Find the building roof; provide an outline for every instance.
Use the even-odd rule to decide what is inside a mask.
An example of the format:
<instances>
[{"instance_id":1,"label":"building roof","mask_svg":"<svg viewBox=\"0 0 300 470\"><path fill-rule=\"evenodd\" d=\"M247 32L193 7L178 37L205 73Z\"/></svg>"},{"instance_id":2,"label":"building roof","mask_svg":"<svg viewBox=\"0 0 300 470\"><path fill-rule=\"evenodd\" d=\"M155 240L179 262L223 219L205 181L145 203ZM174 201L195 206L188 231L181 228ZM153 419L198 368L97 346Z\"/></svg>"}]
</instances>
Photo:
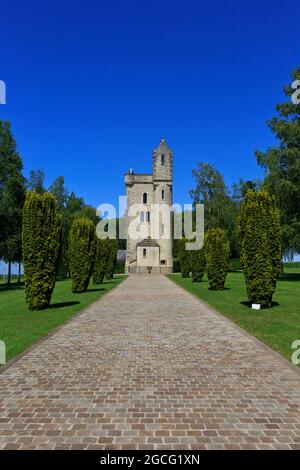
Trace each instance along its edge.
<instances>
[{"instance_id":1,"label":"building roof","mask_svg":"<svg viewBox=\"0 0 300 470\"><path fill-rule=\"evenodd\" d=\"M172 151L166 142L165 138L163 136L159 144L159 145L155 151Z\"/></svg>"},{"instance_id":2,"label":"building roof","mask_svg":"<svg viewBox=\"0 0 300 470\"><path fill-rule=\"evenodd\" d=\"M147 238L137 243L137 246L146 247L159 247L159 245L156 241L156 240L149 238Z\"/></svg>"}]
</instances>

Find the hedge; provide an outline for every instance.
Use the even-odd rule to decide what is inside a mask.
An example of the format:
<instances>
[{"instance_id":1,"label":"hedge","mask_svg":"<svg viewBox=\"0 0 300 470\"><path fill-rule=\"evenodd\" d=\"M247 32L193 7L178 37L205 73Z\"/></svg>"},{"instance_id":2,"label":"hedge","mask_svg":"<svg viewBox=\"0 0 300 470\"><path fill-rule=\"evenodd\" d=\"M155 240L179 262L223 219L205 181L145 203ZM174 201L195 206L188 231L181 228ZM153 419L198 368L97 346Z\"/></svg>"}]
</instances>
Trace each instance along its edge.
<instances>
[{"instance_id":1,"label":"hedge","mask_svg":"<svg viewBox=\"0 0 300 470\"><path fill-rule=\"evenodd\" d=\"M72 292L77 293L86 291L93 271L95 249L94 236L94 225L92 221L86 218L81 217L74 220L70 231L69 240L69 254L70 272L72 280Z\"/></svg>"},{"instance_id":2,"label":"hedge","mask_svg":"<svg viewBox=\"0 0 300 470\"><path fill-rule=\"evenodd\" d=\"M179 273L180 271L180 263L178 259L174 259L173 262L173 272L175 273Z\"/></svg>"},{"instance_id":3,"label":"hedge","mask_svg":"<svg viewBox=\"0 0 300 470\"><path fill-rule=\"evenodd\" d=\"M93 272L93 284L99 284L103 283L103 280L107 271L108 264L108 260L110 253L109 239L99 239L95 233L95 256Z\"/></svg>"},{"instance_id":4,"label":"hedge","mask_svg":"<svg viewBox=\"0 0 300 470\"><path fill-rule=\"evenodd\" d=\"M206 264L205 253L204 246L202 249L198 250L190 250L190 263L193 282L201 282L203 278Z\"/></svg>"},{"instance_id":5,"label":"hedge","mask_svg":"<svg viewBox=\"0 0 300 470\"><path fill-rule=\"evenodd\" d=\"M180 266L180 271L183 278L185 278L189 277L190 269L190 251L186 249L186 245L187 241L185 238L181 238L183 239L178 240L178 258Z\"/></svg>"},{"instance_id":6,"label":"hedge","mask_svg":"<svg viewBox=\"0 0 300 470\"><path fill-rule=\"evenodd\" d=\"M240 243L241 258L246 284L249 302L260 304L264 307L270 307L272 304L272 298L276 288L276 283L281 270L280 216L278 208L277 210L275 199L265 191L258 191L251 190L246 193L244 201L241 207L240 214L238 220L238 231Z\"/></svg>"},{"instance_id":7,"label":"hedge","mask_svg":"<svg viewBox=\"0 0 300 470\"><path fill-rule=\"evenodd\" d=\"M114 273L115 273L117 261L118 241L117 239L107 239L108 241L108 260L106 274L106 278L109 279L113 278Z\"/></svg>"},{"instance_id":8,"label":"hedge","mask_svg":"<svg viewBox=\"0 0 300 470\"><path fill-rule=\"evenodd\" d=\"M209 284L211 290L223 290L227 274L230 251L230 244L225 235L225 231L219 228L210 228L205 235L205 249L207 268L207 273Z\"/></svg>"},{"instance_id":9,"label":"hedge","mask_svg":"<svg viewBox=\"0 0 300 470\"><path fill-rule=\"evenodd\" d=\"M23 209L22 240L23 259L24 267L25 295L26 301L30 310L39 310L47 308L49 306L55 283L58 266L61 243L62 220L59 211L55 197L50 193L39 193L35 191L28 191Z\"/></svg>"}]
</instances>

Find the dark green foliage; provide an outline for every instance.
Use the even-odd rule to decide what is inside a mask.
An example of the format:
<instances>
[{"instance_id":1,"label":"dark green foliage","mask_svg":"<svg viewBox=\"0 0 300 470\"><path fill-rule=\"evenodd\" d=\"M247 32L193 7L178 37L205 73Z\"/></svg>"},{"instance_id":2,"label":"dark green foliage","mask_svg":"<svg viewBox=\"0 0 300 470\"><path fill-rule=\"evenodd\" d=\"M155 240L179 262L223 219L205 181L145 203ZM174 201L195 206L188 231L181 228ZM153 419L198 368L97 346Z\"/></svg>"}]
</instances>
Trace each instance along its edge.
<instances>
[{"instance_id":1,"label":"dark green foliage","mask_svg":"<svg viewBox=\"0 0 300 470\"><path fill-rule=\"evenodd\" d=\"M266 152L256 152L258 164L262 167L265 172L264 188L271 194L276 196L276 202L280 210L281 224L281 235L282 251L284 255L292 260L293 256L300 253L300 104L294 104L291 98L295 90L292 89L291 85L287 85L284 90L287 100L283 103L276 106L277 116L270 120L267 124L279 142L277 146L269 147ZM292 73L291 82L295 80L300 80L300 65Z\"/></svg>"},{"instance_id":2,"label":"dark green foliage","mask_svg":"<svg viewBox=\"0 0 300 470\"><path fill-rule=\"evenodd\" d=\"M94 223L90 220L82 217L74 220L71 228L69 240L69 254L70 272L72 280L72 293L78 293L86 291L93 271L95 249L94 232Z\"/></svg>"},{"instance_id":3,"label":"dark green foliage","mask_svg":"<svg viewBox=\"0 0 300 470\"><path fill-rule=\"evenodd\" d=\"M107 271L108 266L108 262L110 254L110 239L99 239L95 234L95 257L93 273L93 284L99 284L103 283L103 280Z\"/></svg>"},{"instance_id":4,"label":"dark green foliage","mask_svg":"<svg viewBox=\"0 0 300 470\"><path fill-rule=\"evenodd\" d=\"M247 289L248 297L250 302L260 304L265 307L270 307L272 303L272 297L276 288L276 284L281 268L280 222L280 218L279 211L276 207L275 199L265 191L256 192L251 190L247 194L243 203L238 221L238 230L240 242L241 257Z\"/></svg>"},{"instance_id":5,"label":"dark green foliage","mask_svg":"<svg viewBox=\"0 0 300 470\"><path fill-rule=\"evenodd\" d=\"M46 191L44 184L45 177L45 173L43 169L37 169L39 170L34 170L30 171L29 179L27 181L27 188L32 191L35 191L39 193L42 193Z\"/></svg>"},{"instance_id":6,"label":"dark green foliage","mask_svg":"<svg viewBox=\"0 0 300 470\"><path fill-rule=\"evenodd\" d=\"M210 288L212 290L223 290L227 274L230 251L230 246L229 242L226 237L225 231L219 228L210 228L207 232L205 238L205 252L206 256L207 272Z\"/></svg>"},{"instance_id":7,"label":"dark green foliage","mask_svg":"<svg viewBox=\"0 0 300 470\"><path fill-rule=\"evenodd\" d=\"M228 272L241 271L242 269L242 265L240 259L230 259L228 267Z\"/></svg>"},{"instance_id":8,"label":"dark green foliage","mask_svg":"<svg viewBox=\"0 0 300 470\"><path fill-rule=\"evenodd\" d=\"M225 182L223 176L215 167L208 163L204 162L199 162L197 168L191 171L195 182L195 187L190 193L192 199L194 204L204 204L204 212L205 216L204 220L205 232L210 228L220 227L224 229L227 237L230 242L232 257L238 256L238 240L236 226L236 222L238 214L238 206Z\"/></svg>"},{"instance_id":9,"label":"dark green foliage","mask_svg":"<svg viewBox=\"0 0 300 470\"><path fill-rule=\"evenodd\" d=\"M25 289L26 301L31 310L40 310L48 307L50 303L52 293L55 285L61 242L61 229L62 223L55 197L49 193L38 193L34 191L29 191L26 196L23 212L23 228L22 235Z\"/></svg>"},{"instance_id":10,"label":"dark green foliage","mask_svg":"<svg viewBox=\"0 0 300 470\"><path fill-rule=\"evenodd\" d=\"M10 271L11 263L16 261L21 263L22 253L22 212L25 196L25 180L22 174L22 170L23 166L22 161L16 149L16 143L11 131L10 123L5 121L0 121L0 259L3 258L9 265L8 285L10 282Z\"/></svg>"},{"instance_id":11,"label":"dark green foliage","mask_svg":"<svg viewBox=\"0 0 300 470\"><path fill-rule=\"evenodd\" d=\"M181 238L183 239L178 240L178 258L180 266L180 271L183 278L185 278L189 277L190 271L190 251L186 249L186 245L187 241L185 238Z\"/></svg>"},{"instance_id":12,"label":"dark green foliage","mask_svg":"<svg viewBox=\"0 0 300 470\"><path fill-rule=\"evenodd\" d=\"M190 250L190 262L191 268L192 278L194 282L201 282L205 271L206 260L205 257L205 253L204 246L202 249L198 250Z\"/></svg>"},{"instance_id":13,"label":"dark green foliage","mask_svg":"<svg viewBox=\"0 0 300 470\"><path fill-rule=\"evenodd\" d=\"M125 272L125 262L119 262L117 261L115 272L115 274L124 274Z\"/></svg>"},{"instance_id":14,"label":"dark green foliage","mask_svg":"<svg viewBox=\"0 0 300 470\"><path fill-rule=\"evenodd\" d=\"M178 259L173 259L173 272L175 273L179 273L180 271L180 264Z\"/></svg>"},{"instance_id":15,"label":"dark green foliage","mask_svg":"<svg viewBox=\"0 0 300 470\"><path fill-rule=\"evenodd\" d=\"M59 265L59 276L62 278L67 278L69 271L69 235L72 224L75 219L79 217L83 217L92 220L95 226L99 222L99 218L96 214L96 209L90 206L85 204L84 199L75 195L74 192L69 193L68 189L66 188L63 176L59 176L52 184L49 189L50 192L54 194L57 200L63 220L62 239L62 247Z\"/></svg>"},{"instance_id":16,"label":"dark green foliage","mask_svg":"<svg viewBox=\"0 0 300 470\"><path fill-rule=\"evenodd\" d=\"M107 239L108 241L108 260L106 274L107 279L109 279L113 278L116 268L117 261L118 241L117 239Z\"/></svg>"}]
</instances>

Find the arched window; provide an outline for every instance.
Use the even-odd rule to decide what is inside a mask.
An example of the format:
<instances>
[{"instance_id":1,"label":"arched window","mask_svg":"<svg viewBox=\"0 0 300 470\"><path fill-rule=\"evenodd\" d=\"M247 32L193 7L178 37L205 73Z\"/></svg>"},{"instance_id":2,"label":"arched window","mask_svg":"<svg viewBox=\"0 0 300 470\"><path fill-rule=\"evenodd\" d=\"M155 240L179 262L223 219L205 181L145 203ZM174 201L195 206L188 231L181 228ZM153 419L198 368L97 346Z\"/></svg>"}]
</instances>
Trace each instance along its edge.
<instances>
[{"instance_id":1,"label":"arched window","mask_svg":"<svg viewBox=\"0 0 300 470\"><path fill-rule=\"evenodd\" d=\"M143 204L147 204L147 193L143 193Z\"/></svg>"},{"instance_id":2,"label":"arched window","mask_svg":"<svg viewBox=\"0 0 300 470\"><path fill-rule=\"evenodd\" d=\"M144 222L144 212L141 212L140 215L140 222Z\"/></svg>"},{"instance_id":3,"label":"arched window","mask_svg":"<svg viewBox=\"0 0 300 470\"><path fill-rule=\"evenodd\" d=\"M143 251L143 257L146 257L146 248L144 248Z\"/></svg>"},{"instance_id":4,"label":"arched window","mask_svg":"<svg viewBox=\"0 0 300 470\"><path fill-rule=\"evenodd\" d=\"M165 194L164 188L163 190L162 188L161 195L161 199L164 200Z\"/></svg>"},{"instance_id":5,"label":"arched window","mask_svg":"<svg viewBox=\"0 0 300 470\"><path fill-rule=\"evenodd\" d=\"M151 212L147 211L146 216L146 221L149 222L150 222L150 213Z\"/></svg>"},{"instance_id":6,"label":"arched window","mask_svg":"<svg viewBox=\"0 0 300 470\"><path fill-rule=\"evenodd\" d=\"M163 153L161 156L161 165L164 166L165 164L165 157Z\"/></svg>"}]
</instances>

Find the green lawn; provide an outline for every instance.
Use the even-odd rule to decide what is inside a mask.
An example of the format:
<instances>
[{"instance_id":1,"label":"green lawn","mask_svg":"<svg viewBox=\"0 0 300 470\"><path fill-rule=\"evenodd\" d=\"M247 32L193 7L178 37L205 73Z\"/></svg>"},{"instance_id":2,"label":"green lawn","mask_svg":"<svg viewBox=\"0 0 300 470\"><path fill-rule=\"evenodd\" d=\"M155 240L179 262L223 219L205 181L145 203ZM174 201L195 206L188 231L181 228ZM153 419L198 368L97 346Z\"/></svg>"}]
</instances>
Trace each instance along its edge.
<instances>
[{"instance_id":1,"label":"green lawn","mask_svg":"<svg viewBox=\"0 0 300 470\"><path fill-rule=\"evenodd\" d=\"M6 343L7 360L19 353L23 351L42 337L48 334L75 314L102 296L121 282L126 276L116 275L114 279L105 281L102 285L90 285L89 289L85 292L80 294L73 294L71 291L71 280L57 281L51 301L50 307L46 310L30 312L27 308L25 301L24 288L13 284L8 288L0 284L0 339Z\"/></svg>"},{"instance_id":2,"label":"green lawn","mask_svg":"<svg viewBox=\"0 0 300 470\"><path fill-rule=\"evenodd\" d=\"M272 308L259 311L253 311L248 305L243 273L236 272L228 274L224 291L212 291L208 290L208 284L206 276L202 283L193 283L191 278L184 279L178 274L174 274L167 276L172 280L211 306L216 310L221 313L283 355L290 360L292 352L291 345L295 339L300 340L300 268L286 268L285 273L278 282L276 292L273 298L274 304Z\"/></svg>"}]
</instances>

